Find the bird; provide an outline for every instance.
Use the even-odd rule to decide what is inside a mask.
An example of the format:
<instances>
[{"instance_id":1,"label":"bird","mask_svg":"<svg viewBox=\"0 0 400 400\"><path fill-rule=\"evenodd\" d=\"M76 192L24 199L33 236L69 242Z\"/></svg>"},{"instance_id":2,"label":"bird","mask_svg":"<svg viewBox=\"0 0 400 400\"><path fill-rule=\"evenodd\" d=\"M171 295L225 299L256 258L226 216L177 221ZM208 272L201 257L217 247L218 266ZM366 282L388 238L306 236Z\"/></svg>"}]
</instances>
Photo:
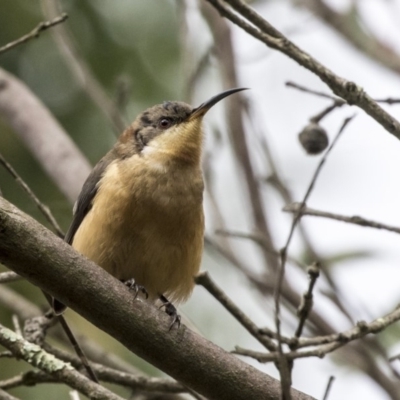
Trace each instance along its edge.
<instances>
[{"instance_id":1,"label":"bird","mask_svg":"<svg viewBox=\"0 0 400 400\"><path fill-rule=\"evenodd\" d=\"M199 271L203 251L205 226L203 208L203 196L204 186L201 162L203 139L203 116L219 101L246 88L235 88L220 93L195 108L183 102L167 101L144 110L119 137L112 149L96 164L84 184L73 209L73 218L64 240L80 253L93 261L109 273L135 290L136 294L141 290L151 302L161 301L167 314L172 317L171 327L176 323L180 324L180 318L174 304L186 301L194 288L194 277ZM53 310L56 315L61 315L67 306L53 298Z\"/></svg>"}]
</instances>

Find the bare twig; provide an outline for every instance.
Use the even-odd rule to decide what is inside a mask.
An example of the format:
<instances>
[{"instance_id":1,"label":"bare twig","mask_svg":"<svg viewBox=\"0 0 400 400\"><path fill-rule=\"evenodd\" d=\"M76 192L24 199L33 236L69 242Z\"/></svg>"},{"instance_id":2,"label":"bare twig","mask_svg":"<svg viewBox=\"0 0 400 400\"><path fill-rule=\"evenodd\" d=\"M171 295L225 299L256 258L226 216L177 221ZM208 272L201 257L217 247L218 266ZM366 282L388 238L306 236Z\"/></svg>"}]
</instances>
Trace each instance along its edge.
<instances>
[{"instance_id":1,"label":"bare twig","mask_svg":"<svg viewBox=\"0 0 400 400\"><path fill-rule=\"evenodd\" d=\"M335 379L335 377L334 376L330 376L327 384L325 392L323 398L323 400L327 400L331 389L331 387Z\"/></svg>"},{"instance_id":2,"label":"bare twig","mask_svg":"<svg viewBox=\"0 0 400 400\"><path fill-rule=\"evenodd\" d=\"M288 87L293 88L306 93L312 94L317 96L335 101L341 100L340 98L323 92L310 89L304 86L291 81L288 81L284 84Z\"/></svg>"},{"instance_id":3,"label":"bare twig","mask_svg":"<svg viewBox=\"0 0 400 400\"><path fill-rule=\"evenodd\" d=\"M327 107L314 116L308 119L311 121L309 122L318 123L325 117L333 111L338 108L341 107L346 104L343 100L339 99L333 102L333 104Z\"/></svg>"},{"instance_id":4,"label":"bare twig","mask_svg":"<svg viewBox=\"0 0 400 400\"><path fill-rule=\"evenodd\" d=\"M243 232L224 229L219 229L215 231L215 234L223 236L232 237L237 238L248 239L253 241L264 248L268 252L273 255L279 258L279 252L274 248L270 246L269 242L265 236L260 233L249 233Z\"/></svg>"},{"instance_id":5,"label":"bare twig","mask_svg":"<svg viewBox=\"0 0 400 400\"><path fill-rule=\"evenodd\" d=\"M297 311L299 318L299 323L295 333L295 337L299 338L301 336L304 325L307 318L312 308L313 302L313 294L312 294L315 283L319 276L320 270L319 264L320 263L316 262L307 268L307 272L309 276L310 280L309 286L307 291L303 295L301 303Z\"/></svg>"},{"instance_id":6,"label":"bare twig","mask_svg":"<svg viewBox=\"0 0 400 400\"><path fill-rule=\"evenodd\" d=\"M295 216L293 220L289 234L285 245L281 251L281 266L275 299L276 313L276 321L277 325L280 325L279 318L279 310L280 288L282 284L288 249L296 227L301 217L301 211L309 197L313 189L320 172L328 156L337 142L342 133L347 125L354 117L347 117L344 121L338 133L327 150L324 155L321 159L314 173L310 183L304 196L301 206ZM281 329L277 329L278 336Z\"/></svg>"},{"instance_id":7,"label":"bare twig","mask_svg":"<svg viewBox=\"0 0 400 400\"><path fill-rule=\"evenodd\" d=\"M381 103L385 103L389 105L398 104L400 103L400 99L399 98L395 98L389 97L390 98L376 99L375 100L376 102Z\"/></svg>"},{"instance_id":8,"label":"bare twig","mask_svg":"<svg viewBox=\"0 0 400 400\"><path fill-rule=\"evenodd\" d=\"M89 364L89 362L85 354L77 340L71 329L67 323L63 315L54 315L51 309L49 317L52 317L59 322L63 330L67 336L69 341L77 355L81 359L82 364L89 376L92 381L96 383L99 383L98 379L95 373ZM42 289L43 294L47 300L50 306L52 305L52 299L50 295Z\"/></svg>"},{"instance_id":9,"label":"bare twig","mask_svg":"<svg viewBox=\"0 0 400 400\"><path fill-rule=\"evenodd\" d=\"M352 341L362 338L369 334L376 334L384 330L384 329L400 320L400 307L390 313L371 322L359 321L356 326L346 331L320 338L299 338L296 347L317 346L316 348L303 351L293 351L285 353L285 357L291 361L298 358L315 357L323 358L326 355L347 344ZM254 358L261 362L276 362L279 358L279 353L264 353L240 348L236 348L234 353L249 356Z\"/></svg>"},{"instance_id":10,"label":"bare twig","mask_svg":"<svg viewBox=\"0 0 400 400\"><path fill-rule=\"evenodd\" d=\"M59 237L63 238L64 234L50 210L49 207L42 203L26 183L18 174L13 168L4 158L0 152L0 162L7 171L14 177L16 182L20 185L37 206L40 211L45 217L49 222Z\"/></svg>"},{"instance_id":11,"label":"bare twig","mask_svg":"<svg viewBox=\"0 0 400 400\"><path fill-rule=\"evenodd\" d=\"M240 0L207 0L224 16L240 27L248 33L268 46L281 52L318 76L324 82L325 82L336 95L344 99L349 105L356 105L362 109L384 127L388 132L392 134L398 139L400 139L400 124L397 120L384 110L359 86L355 83L347 80L336 75L330 70L307 53L293 43L264 19L257 12ZM237 14L226 5L228 2L241 16ZM253 25L249 24L242 16L248 19Z\"/></svg>"},{"instance_id":12,"label":"bare twig","mask_svg":"<svg viewBox=\"0 0 400 400\"><path fill-rule=\"evenodd\" d=\"M42 311L38 307L34 305L19 294L7 287L0 287L0 304L12 312L17 314L20 318L24 320L36 317L42 315ZM95 343L81 335L78 335L80 343L83 344L85 353L89 355L91 359L116 369L134 374L140 375L134 367L112 353L106 352ZM64 333L61 329L56 329L51 332L52 337L55 338L63 343L68 343Z\"/></svg>"},{"instance_id":13,"label":"bare twig","mask_svg":"<svg viewBox=\"0 0 400 400\"><path fill-rule=\"evenodd\" d=\"M284 84L288 87L290 87L306 93L333 100L335 102L342 102L345 104L347 103L343 100L337 97L323 92L310 89L304 86L291 81L288 81ZM400 103L400 99L396 98L389 97L387 98L377 99L373 99L378 103L385 103L391 105Z\"/></svg>"},{"instance_id":14,"label":"bare twig","mask_svg":"<svg viewBox=\"0 0 400 400\"><path fill-rule=\"evenodd\" d=\"M301 217L301 213L297 213L293 219L290 231L285 245L281 250L281 262L276 285L275 290L275 324L278 337L278 347L280 356L279 360L281 365L286 365L286 374L290 374L289 367L286 363L287 358L285 358L280 338L281 334L280 323L280 299L283 282L284 279L287 256L288 249L296 227ZM313 189L320 172L328 156L335 145L347 125L353 117L350 117L345 119L338 133L319 163L309 185L305 195L301 204L304 206L310 195ZM289 378L288 376L286 385L289 385ZM284 383L282 383L282 391L284 388Z\"/></svg>"},{"instance_id":15,"label":"bare twig","mask_svg":"<svg viewBox=\"0 0 400 400\"><path fill-rule=\"evenodd\" d=\"M301 203L291 203L293 204L286 205L283 209L283 211L291 213L296 213L300 211L302 216L312 216L326 218L344 222L361 226L366 227L385 230L399 234L400 234L400 228L370 220L364 218L359 216L347 216L314 209L306 206L301 207Z\"/></svg>"},{"instance_id":16,"label":"bare twig","mask_svg":"<svg viewBox=\"0 0 400 400\"><path fill-rule=\"evenodd\" d=\"M276 345L266 336L260 333L259 328L238 308L218 286L214 283L207 272L200 272L195 278L196 283L202 286L220 302L235 318L247 331L270 351L276 351Z\"/></svg>"},{"instance_id":17,"label":"bare twig","mask_svg":"<svg viewBox=\"0 0 400 400\"><path fill-rule=\"evenodd\" d=\"M187 390L183 386L170 379L162 378L149 378L116 370L97 363L91 363L91 366L98 376L101 381L116 384L136 390L152 392L179 393L183 393ZM28 371L7 380L0 381L0 388L9 389L23 385L31 385L35 383L42 383L55 382L55 378L41 371ZM57 349L45 343L44 348L48 353L53 355L58 359L71 364L74 368L79 369L82 365L79 358L59 349Z\"/></svg>"},{"instance_id":18,"label":"bare twig","mask_svg":"<svg viewBox=\"0 0 400 400\"><path fill-rule=\"evenodd\" d=\"M7 45L0 47L0 54L1 54L9 50L34 38L39 38L40 33L52 27L65 21L68 17L67 13L63 13L63 14L49 21L41 22L29 33L14 41L7 44Z\"/></svg>"}]
</instances>

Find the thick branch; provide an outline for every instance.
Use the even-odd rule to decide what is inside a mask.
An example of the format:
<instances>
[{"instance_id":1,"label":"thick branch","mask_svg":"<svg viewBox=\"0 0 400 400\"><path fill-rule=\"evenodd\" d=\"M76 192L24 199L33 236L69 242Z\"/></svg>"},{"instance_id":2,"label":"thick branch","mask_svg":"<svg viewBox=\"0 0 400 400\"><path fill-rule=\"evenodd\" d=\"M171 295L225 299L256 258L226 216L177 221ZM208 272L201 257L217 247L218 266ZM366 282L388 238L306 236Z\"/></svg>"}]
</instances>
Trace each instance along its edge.
<instances>
[{"instance_id":1,"label":"thick branch","mask_svg":"<svg viewBox=\"0 0 400 400\"><path fill-rule=\"evenodd\" d=\"M111 335L132 351L179 381L211 399L230 400L247 398L252 399L280 399L279 382L245 363L183 326L179 329L168 330L170 321L167 315L144 301L134 300L128 288L92 262L82 257L68 245L54 235L48 230L4 199L0 197L0 261L16 272L72 308L98 327ZM307 395L293 390L293 399L311 399Z\"/></svg>"}]
</instances>

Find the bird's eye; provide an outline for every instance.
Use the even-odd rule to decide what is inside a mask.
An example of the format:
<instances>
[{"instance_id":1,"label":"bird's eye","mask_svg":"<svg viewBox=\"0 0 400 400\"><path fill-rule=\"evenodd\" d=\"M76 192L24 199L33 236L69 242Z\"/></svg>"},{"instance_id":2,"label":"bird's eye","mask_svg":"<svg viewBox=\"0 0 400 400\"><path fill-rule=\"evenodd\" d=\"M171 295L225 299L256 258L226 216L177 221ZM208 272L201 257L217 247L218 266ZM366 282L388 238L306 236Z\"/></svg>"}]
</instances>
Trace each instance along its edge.
<instances>
[{"instance_id":1,"label":"bird's eye","mask_svg":"<svg viewBox=\"0 0 400 400\"><path fill-rule=\"evenodd\" d=\"M161 120L160 118L159 124L158 122L159 128L163 129L167 129L172 125L172 121L170 119L166 118L162 118Z\"/></svg>"}]
</instances>

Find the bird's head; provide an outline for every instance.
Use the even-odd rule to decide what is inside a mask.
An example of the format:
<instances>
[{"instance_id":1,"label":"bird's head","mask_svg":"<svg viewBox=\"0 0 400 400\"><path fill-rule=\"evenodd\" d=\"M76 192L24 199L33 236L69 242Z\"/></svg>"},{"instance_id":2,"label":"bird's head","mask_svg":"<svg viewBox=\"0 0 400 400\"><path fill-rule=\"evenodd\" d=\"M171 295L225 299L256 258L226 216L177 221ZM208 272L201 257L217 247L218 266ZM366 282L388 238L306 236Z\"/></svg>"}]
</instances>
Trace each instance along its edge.
<instances>
[{"instance_id":1,"label":"bird's head","mask_svg":"<svg viewBox=\"0 0 400 400\"><path fill-rule=\"evenodd\" d=\"M189 163L200 163L202 140L202 121L205 114L217 103L226 97L239 91L245 90L245 88L237 88L222 92L195 108L183 102L172 101L168 101L150 108L141 113L132 124L120 137L117 144L117 150L120 155L124 157L128 157L135 154L151 155L152 153L161 155Z\"/></svg>"}]
</instances>

